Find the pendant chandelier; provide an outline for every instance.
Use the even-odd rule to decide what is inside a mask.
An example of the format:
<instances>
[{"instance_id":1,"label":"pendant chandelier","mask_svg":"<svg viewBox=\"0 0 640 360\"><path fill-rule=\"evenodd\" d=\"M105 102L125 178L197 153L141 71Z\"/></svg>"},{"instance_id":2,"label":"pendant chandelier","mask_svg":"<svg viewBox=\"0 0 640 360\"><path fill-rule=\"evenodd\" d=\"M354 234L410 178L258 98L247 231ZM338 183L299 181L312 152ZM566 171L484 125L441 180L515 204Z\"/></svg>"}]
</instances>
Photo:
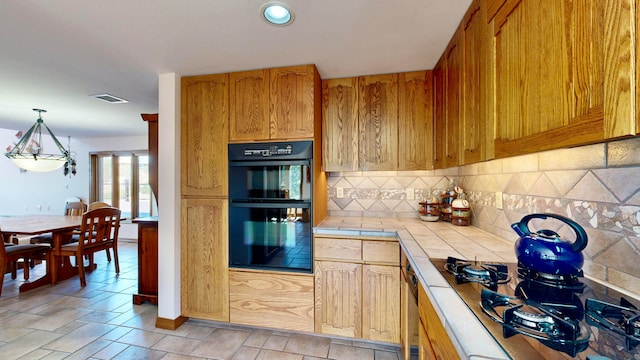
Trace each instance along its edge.
<instances>
[{"instance_id":1,"label":"pendant chandelier","mask_svg":"<svg viewBox=\"0 0 640 360\"><path fill-rule=\"evenodd\" d=\"M45 123L42 118L42 113L47 111L40 109L32 109L38 113L38 118L35 123L22 137L18 142L5 156L13 161L15 165L25 170L39 172L47 172L56 170L64 166L64 176L69 174L76 175L76 162L70 151L70 146L66 150ZM53 140L58 149L59 153L55 154L48 154L44 152L42 134L43 127Z\"/></svg>"}]
</instances>

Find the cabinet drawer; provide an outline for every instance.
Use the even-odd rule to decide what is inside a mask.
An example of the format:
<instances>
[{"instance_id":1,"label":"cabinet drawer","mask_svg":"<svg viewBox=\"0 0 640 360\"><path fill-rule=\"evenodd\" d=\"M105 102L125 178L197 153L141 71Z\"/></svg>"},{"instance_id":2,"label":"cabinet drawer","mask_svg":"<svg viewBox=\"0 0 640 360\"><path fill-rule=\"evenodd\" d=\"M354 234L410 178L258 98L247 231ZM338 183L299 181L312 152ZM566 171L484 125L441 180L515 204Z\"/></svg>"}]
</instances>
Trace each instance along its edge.
<instances>
[{"instance_id":1,"label":"cabinet drawer","mask_svg":"<svg viewBox=\"0 0 640 360\"><path fill-rule=\"evenodd\" d=\"M319 237L314 239L315 247L315 257L319 259L347 260L360 262L362 258L362 240L350 239L328 238Z\"/></svg>"},{"instance_id":2,"label":"cabinet drawer","mask_svg":"<svg viewBox=\"0 0 640 360\"><path fill-rule=\"evenodd\" d=\"M362 248L362 252L363 260L367 263L382 263L392 265L399 265L400 259L400 250L399 243L395 241L363 241Z\"/></svg>"}]
</instances>

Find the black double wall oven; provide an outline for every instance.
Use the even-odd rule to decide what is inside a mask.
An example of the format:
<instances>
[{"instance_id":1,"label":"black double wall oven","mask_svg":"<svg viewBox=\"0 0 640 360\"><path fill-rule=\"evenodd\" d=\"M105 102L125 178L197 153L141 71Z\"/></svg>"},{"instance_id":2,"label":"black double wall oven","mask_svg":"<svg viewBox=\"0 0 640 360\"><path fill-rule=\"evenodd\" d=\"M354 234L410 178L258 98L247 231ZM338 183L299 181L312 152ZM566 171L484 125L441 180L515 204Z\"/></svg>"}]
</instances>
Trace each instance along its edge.
<instances>
[{"instance_id":1,"label":"black double wall oven","mask_svg":"<svg viewBox=\"0 0 640 360\"><path fill-rule=\"evenodd\" d=\"M229 267L312 273L312 215L313 143L309 141L287 142L230 144L228 148L229 162Z\"/></svg>"}]
</instances>

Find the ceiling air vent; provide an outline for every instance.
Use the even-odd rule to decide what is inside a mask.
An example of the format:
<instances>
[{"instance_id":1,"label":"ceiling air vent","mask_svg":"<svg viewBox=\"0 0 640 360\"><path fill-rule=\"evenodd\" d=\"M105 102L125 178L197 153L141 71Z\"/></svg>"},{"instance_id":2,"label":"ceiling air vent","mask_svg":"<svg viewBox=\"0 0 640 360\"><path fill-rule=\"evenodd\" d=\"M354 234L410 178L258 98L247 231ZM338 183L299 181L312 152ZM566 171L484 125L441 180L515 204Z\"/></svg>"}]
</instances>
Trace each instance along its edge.
<instances>
[{"instance_id":1,"label":"ceiling air vent","mask_svg":"<svg viewBox=\"0 0 640 360\"><path fill-rule=\"evenodd\" d=\"M128 103L128 101L109 94L99 94L95 95L90 95L93 97L100 100L110 103Z\"/></svg>"}]
</instances>

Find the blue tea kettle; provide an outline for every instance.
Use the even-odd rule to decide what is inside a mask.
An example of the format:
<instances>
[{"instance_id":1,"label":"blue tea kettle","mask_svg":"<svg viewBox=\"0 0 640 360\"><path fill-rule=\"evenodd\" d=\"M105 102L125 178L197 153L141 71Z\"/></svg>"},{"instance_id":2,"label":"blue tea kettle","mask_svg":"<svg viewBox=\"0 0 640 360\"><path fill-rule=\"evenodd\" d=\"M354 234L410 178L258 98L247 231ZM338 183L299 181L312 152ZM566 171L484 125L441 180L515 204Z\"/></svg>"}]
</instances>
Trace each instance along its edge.
<instances>
[{"instance_id":1,"label":"blue tea kettle","mask_svg":"<svg viewBox=\"0 0 640 360\"><path fill-rule=\"evenodd\" d=\"M520 222L510 225L520 237L515 244L515 252L520 266L539 272L556 275L580 275L584 259L582 252L587 245L588 239L587 235L583 228L571 219L555 214L547 213L543 214L532 214L524 216ZM575 232L576 238L573 242L562 239L559 234L551 230L543 229L532 234L528 227L529 221L533 219L546 219L553 218L565 223Z\"/></svg>"}]
</instances>

